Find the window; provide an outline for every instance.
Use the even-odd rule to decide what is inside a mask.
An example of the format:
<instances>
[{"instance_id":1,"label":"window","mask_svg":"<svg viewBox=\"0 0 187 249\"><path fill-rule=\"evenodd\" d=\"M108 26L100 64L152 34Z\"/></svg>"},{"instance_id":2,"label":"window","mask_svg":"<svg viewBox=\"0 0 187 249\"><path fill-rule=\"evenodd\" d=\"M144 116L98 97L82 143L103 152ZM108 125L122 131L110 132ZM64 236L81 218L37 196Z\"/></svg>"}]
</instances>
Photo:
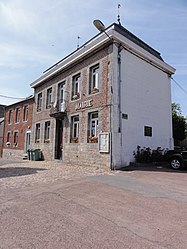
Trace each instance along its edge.
<instances>
[{"instance_id":1,"label":"window","mask_svg":"<svg viewBox=\"0 0 187 249\"><path fill-rule=\"evenodd\" d=\"M78 143L79 137L79 117L77 114L75 117L74 115L71 119L71 142L76 143Z\"/></svg>"},{"instance_id":2,"label":"window","mask_svg":"<svg viewBox=\"0 0 187 249\"><path fill-rule=\"evenodd\" d=\"M20 107L17 107L16 110L15 123L19 123L20 119Z\"/></svg>"},{"instance_id":3,"label":"window","mask_svg":"<svg viewBox=\"0 0 187 249\"><path fill-rule=\"evenodd\" d=\"M76 74L78 75L73 76L72 83L72 100L75 100L80 98L80 74Z\"/></svg>"},{"instance_id":4,"label":"window","mask_svg":"<svg viewBox=\"0 0 187 249\"><path fill-rule=\"evenodd\" d=\"M144 136L147 136L152 137L152 127L144 126Z\"/></svg>"},{"instance_id":5,"label":"window","mask_svg":"<svg viewBox=\"0 0 187 249\"><path fill-rule=\"evenodd\" d=\"M41 111L42 105L42 93L39 93L37 99L37 112Z\"/></svg>"},{"instance_id":6,"label":"window","mask_svg":"<svg viewBox=\"0 0 187 249\"><path fill-rule=\"evenodd\" d=\"M65 81L64 81L60 83L59 82L58 89L58 99L60 102L61 103L65 102L64 101L64 93Z\"/></svg>"},{"instance_id":7,"label":"window","mask_svg":"<svg viewBox=\"0 0 187 249\"><path fill-rule=\"evenodd\" d=\"M10 144L11 132L9 130L7 133L7 137L6 142Z\"/></svg>"},{"instance_id":8,"label":"window","mask_svg":"<svg viewBox=\"0 0 187 249\"><path fill-rule=\"evenodd\" d=\"M8 119L8 124L12 124L12 122L13 110L9 110Z\"/></svg>"},{"instance_id":9,"label":"window","mask_svg":"<svg viewBox=\"0 0 187 249\"><path fill-rule=\"evenodd\" d=\"M47 89L47 95L46 104L46 108L50 108L52 103L52 88L48 88L50 89Z\"/></svg>"},{"instance_id":10,"label":"window","mask_svg":"<svg viewBox=\"0 0 187 249\"><path fill-rule=\"evenodd\" d=\"M15 131L14 134L14 147L17 147L18 145L18 131Z\"/></svg>"},{"instance_id":11,"label":"window","mask_svg":"<svg viewBox=\"0 0 187 249\"><path fill-rule=\"evenodd\" d=\"M66 108L64 97L65 87L65 81L64 81L58 84L58 96L57 107L59 111L64 112Z\"/></svg>"},{"instance_id":12,"label":"window","mask_svg":"<svg viewBox=\"0 0 187 249\"><path fill-rule=\"evenodd\" d=\"M23 108L23 121L28 121L28 110L29 106L27 105L26 104Z\"/></svg>"},{"instance_id":13,"label":"window","mask_svg":"<svg viewBox=\"0 0 187 249\"><path fill-rule=\"evenodd\" d=\"M89 122L88 125L88 142L93 142L97 143L98 141L98 132L99 134L98 129L98 112L92 112L94 113L89 113L88 122Z\"/></svg>"},{"instance_id":14,"label":"window","mask_svg":"<svg viewBox=\"0 0 187 249\"><path fill-rule=\"evenodd\" d=\"M40 123L38 123L37 125L36 123L35 137L35 142L39 142L40 138Z\"/></svg>"},{"instance_id":15,"label":"window","mask_svg":"<svg viewBox=\"0 0 187 249\"><path fill-rule=\"evenodd\" d=\"M96 65L90 68L90 75L89 90L89 94L91 94L95 93L99 91L99 64Z\"/></svg>"},{"instance_id":16,"label":"window","mask_svg":"<svg viewBox=\"0 0 187 249\"><path fill-rule=\"evenodd\" d=\"M49 137L50 133L50 121L46 121L48 122L45 122L45 126L44 137L44 142L50 141L49 140L50 136Z\"/></svg>"}]
</instances>

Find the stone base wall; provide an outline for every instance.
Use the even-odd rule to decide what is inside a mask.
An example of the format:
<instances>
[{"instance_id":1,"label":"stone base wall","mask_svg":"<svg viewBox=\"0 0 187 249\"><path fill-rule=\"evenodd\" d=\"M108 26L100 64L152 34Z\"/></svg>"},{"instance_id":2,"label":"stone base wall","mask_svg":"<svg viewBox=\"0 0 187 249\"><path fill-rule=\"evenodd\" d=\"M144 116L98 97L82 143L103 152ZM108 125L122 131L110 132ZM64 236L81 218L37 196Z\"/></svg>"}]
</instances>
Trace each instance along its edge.
<instances>
[{"instance_id":1,"label":"stone base wall","mask_svg":"<svg viewBox=\"0 0 187 249\"><path fill-rule=\"evenodd\" d=\"M51 143L34 143L36 144L32 144L32 148L30 149L40 149L42 154L42 160L45 160L50 161L54 159L54 157L53 146L52 148L53 144Z\"/></svg>"},{"instance_id":2,"label":"stone base wall","mask_svg":"<svg viewBox=\"0 0 187 249\"><path fill-rule=\"evenodd\" d=\"M76 144L71 143L73 144L66 144L64 145L63 158L63 162L69 164L86 166L97 167L97 166L102 167L106 167L110 168L110 154L106 153L100 153L98 149L98 145L97 143L79 144L74 143Z\"/></svg>"},{"instance_id":3,"label":"stone base wall","mask_svg":"<svg viewBox=\"0 0 187 249\"><path fill-rule=\"evenodd\" d=\"M23 158L24 153L25 154L24 150L19 150L7 149L3 149L3 153L2 158L7 159L8 159L21 158L19 159Z\"/></svg>"}]
</instances>

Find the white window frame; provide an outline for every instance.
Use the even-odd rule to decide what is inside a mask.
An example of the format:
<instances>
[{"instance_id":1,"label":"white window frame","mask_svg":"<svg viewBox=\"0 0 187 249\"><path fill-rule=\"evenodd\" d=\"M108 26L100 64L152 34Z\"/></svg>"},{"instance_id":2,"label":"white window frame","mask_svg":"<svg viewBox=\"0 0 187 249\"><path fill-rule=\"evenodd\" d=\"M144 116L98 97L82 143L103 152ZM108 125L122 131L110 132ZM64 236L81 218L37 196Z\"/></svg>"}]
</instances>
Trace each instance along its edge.
<instances>
[{"instance_id":1,"label":"white window frame","mask_svg":"<svg viewBox=\"0 0 187 249\"><path fill-rule=\"evenodd\" d=\"M52 87L51 87L47 89L46 103L46 109L50 108L52 103Z\"/></svg>"},{"instance_id":2,"label":"white window frame","mask_svg":"<svg viewBox=\"0 0 187 249\"><path fill-rule=\"evenodd\" d=\"M37 112L40 112L42 108L42 92L40 92L39 94L38 92L37 99Z\"/></svg>"},{"instance_id":3,"label":"white window frame","mask_svg":"<svg viewBox=\"0 0 187 249\"><path fill-rule=\"evenodd\" d=\"M16 107L15 110L15 123L19 123L20 122L21 108L20 107Z\"/></svg>"},{"instance_id":4,"label":"white window frame","mask_svg":"<svg viewBox=\"0 0 187 249\"><path fill-rule=\"evenodd\" d=\"M40 141L41 129L41 124L39 123L36 124L35 133L35 142L39 142Z\"/></svg>"},{"instance_id":5,"label":"white window frame","mask_svg":"<svg viewBox=\"0 0 187 249\"><path fill-rule=\"evenodd\" d=\"M12 124L13 116L13 109L10 109L8 113L8 124Z\"/></svg>"},{"instance_id":6,"label":"white window frame","mask_svg":"<svg viewBox=\"0 0 187 249\"><path fill-rule=\"evenodd\" d=\"M77 99L81 98L80 97L80 87L81 75L80 73L75 75L74 75L72 79L72 100Z\"/></svg>"},{"instance_id":7,"label":"white window frame","mask_svg":"<svg viewBox=\"0 0 187 249\"><path fill-rule=\"evenodd\" d=\"M89 124L87 125L89 125L88 140L91 138L98 138L99 132L99 113L100 112L97 111L89 113L88 120L89 120ZM97 115L97 117L94 117L94 115ZM98 139L95 141L98 142Z\"/></svg>"},{"instance_id":8,"label":"white window frame","mask_svg":"<svg viewBox=\"0 0 187 249\"><path fill-rule=\"evenodd\" d=\"M11 131L8 131L7 134L6 143L10 142L9 143L12 141L11 140Z\"/></svg>"},{"instance_id":9,"label":"white window frame","mask_svg":"<svg viewBox=\"0 0 187 249\"><path fill-rule=\"evenodd\" d=\"M64 103L64 94L65 88L64 90L65 86L65 81L61 82L58 84L58 100L60 103Z\"/></svg>"},{"instance_id":10,"label":"white window frame","mask_svg":"<svg viewBox=\"0 0 187 249\"><path fill-rule=\"evenodd\" d=\"M17 147L18 145L18 138L19 132L18 131L14 131L13 143L14 147Z\"/></svg>"},{"instance_id":11,"label":"white window frame","mask_svg":"<svg viewBox=\"0 0 187 249\"><path fill-rule=\"evenodd\" d=\"M27 104L28 105L24 105L23 110L23 121L26 122L28 121L28 115L29 109L29 105Z\"/></svg>"},{"instance_id":12,"label":"white window frame","mask_svg":"<svg viewBox=\"0 0 187 249\"><path fill-rule=\"evenodd\" d=\"M79 119L79 115L75 115L77 116L72 116L71 118L72 122L71 129L71 142L73 142L73 140L76 140L77 143L79 140L79 121L80 123Z\"/></svg>"},{"instance_id":13,"label":"white window frame","mask_svg":"<svg viewBox=\"0 0 187 249\"><path fill-rule=\"evenodd\" d=\"M99 91L99 82L100 68L99 64L97 64L93 66L90 69L90 77L89 90L89 94L91 94L95 93Z\"/></svg>"},{"instance_id":14,"label":"white window frame","mask_svg":"<svg viewBox=\"0 0 187 249\"><path fill-rule=\"evenodd\" d=\"M44 142L51 140L50 139L50 121L46 121L45 124L44 137Z\"/></svg>"}]
</instances>

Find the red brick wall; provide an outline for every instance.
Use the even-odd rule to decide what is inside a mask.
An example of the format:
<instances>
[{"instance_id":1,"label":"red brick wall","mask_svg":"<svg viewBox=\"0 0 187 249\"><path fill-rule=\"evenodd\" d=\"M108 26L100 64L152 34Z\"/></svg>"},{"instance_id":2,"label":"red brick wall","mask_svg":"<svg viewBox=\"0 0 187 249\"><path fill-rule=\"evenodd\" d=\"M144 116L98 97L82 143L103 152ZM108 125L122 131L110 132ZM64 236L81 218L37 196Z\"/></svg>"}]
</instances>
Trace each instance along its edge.
<instances>
[{"instance_id":1,"label":"red brick wall","mask_svg":"<svg viewBox=\"0 0 187 249\"><path fill-rule=\"evenodd\" d=\"M3 145L4 149L20 150L24 150L25 144L25 135L26 131L31 129L32 124L33 106L34 99L32 98L33 99L28 99L24 101L19 102L12 105L7 106L5 109L5 122L4 139L4 143ZM28 104L29 105L28 114L28 119L27 121L23 121L23 107ZM17 107L20 107L20 119L19 123L15 123L16 113L16 111L15 111ZM13 145L14 141L14 131L18 131L18 143L16 147ZM12 123L13 124L8 124L9 114L9 110L13 110ZM7 134L10 130L11 133L10 144L9 146L6 145L7 139Z\"/></svg>"}]
</instances>

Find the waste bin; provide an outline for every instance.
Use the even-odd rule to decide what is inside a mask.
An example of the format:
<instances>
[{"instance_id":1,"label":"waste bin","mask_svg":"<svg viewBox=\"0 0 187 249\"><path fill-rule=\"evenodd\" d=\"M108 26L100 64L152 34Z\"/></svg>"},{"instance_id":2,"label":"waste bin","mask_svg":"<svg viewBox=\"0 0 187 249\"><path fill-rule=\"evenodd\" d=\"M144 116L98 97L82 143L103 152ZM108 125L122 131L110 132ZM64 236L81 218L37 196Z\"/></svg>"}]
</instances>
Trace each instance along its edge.
<instances>
[{"instance_id":1,"label":"waste bin","mask_svg":"<svg viewBox=\"0 0 187 249\"><path fill-rule=\"evenodd\" d=\"M41 160L41 150L39 149L32 149L31 152L31 160L36 161Z\"/></svg>"}]
</instances>

